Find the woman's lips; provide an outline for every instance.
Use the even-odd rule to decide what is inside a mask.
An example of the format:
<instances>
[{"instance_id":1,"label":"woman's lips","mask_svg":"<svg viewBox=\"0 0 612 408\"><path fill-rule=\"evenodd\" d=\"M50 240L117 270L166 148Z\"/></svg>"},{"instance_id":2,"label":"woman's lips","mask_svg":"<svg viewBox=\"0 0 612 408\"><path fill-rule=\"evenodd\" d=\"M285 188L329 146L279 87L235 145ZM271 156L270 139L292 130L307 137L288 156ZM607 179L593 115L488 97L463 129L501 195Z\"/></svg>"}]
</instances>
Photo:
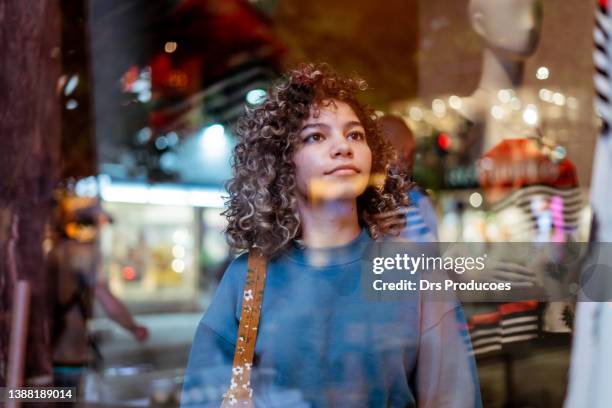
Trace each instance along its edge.
<instances>
[{"instance_id":1,"label":"woman's lips","mask_svg":"<svg viewBox=\"0 0 612 408\"><path fill-rule=\"evenodd\" d=\"M358 173L358 172L353 169L339 169L328 174L333 175L354 175Z\"/></svg>"},{"instance_id":2,"label":"woman's lips","mask_svg":"<svg viewBox=\"0 0 612 408\"><path fill-rule=\"evenodd\" d=\"M359 169L357 167L350 165L342 165L344 166L339 166L326 173L328 175L352 175L360 173Z\"/></svg>"}]
</instances>

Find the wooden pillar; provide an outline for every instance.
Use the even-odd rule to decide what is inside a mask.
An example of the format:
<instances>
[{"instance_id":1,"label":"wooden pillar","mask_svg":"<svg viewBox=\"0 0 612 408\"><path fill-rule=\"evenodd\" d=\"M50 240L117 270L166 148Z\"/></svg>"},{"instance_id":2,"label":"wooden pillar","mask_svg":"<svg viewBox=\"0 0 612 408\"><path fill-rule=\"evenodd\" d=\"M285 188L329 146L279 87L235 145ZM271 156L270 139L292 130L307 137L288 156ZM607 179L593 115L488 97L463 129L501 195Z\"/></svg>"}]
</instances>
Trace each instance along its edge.
<instances>
[{"instance_id":1,"label":"wooden pillar","mask_svg":"<svg viewBox=\"0 0 612 408\"><path fill-rule=\"evenodd\" d=\"M16 279L28 280L32 285L31 312L29 323L25 375L27 380L51 378L51 354L49 344L49 320L46 293L46 276L43 253L44 228L50 212L52 193L58 178L61 123L57 92L58 80L61 70L61 38L59 0L5 0L0 3L0 103L0 312L0 386L5 385L11 309Z\"/></svg>"}]
</instances>

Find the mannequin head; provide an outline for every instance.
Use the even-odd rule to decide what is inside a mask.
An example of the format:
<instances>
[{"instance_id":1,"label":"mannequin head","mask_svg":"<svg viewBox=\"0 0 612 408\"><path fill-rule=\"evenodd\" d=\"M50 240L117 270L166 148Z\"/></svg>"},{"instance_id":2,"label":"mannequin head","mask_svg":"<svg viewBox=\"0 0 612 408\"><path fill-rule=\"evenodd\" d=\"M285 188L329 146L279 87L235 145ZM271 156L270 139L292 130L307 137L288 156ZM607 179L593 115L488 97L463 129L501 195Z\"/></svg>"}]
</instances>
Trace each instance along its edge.
<instances>
[{"instance_id":1,"label":"mannequin head","mask_svg":"<svg viewBox=\"0 0 612 408\"><path fill-rule=\"evenodd\" d=\"M472 27L489 47L495 51L500 52L513 59L524 59L532 55L537 46L541 27L542 8L541 0L470 0L469 14Z\"/></svg>"}]
</instances>

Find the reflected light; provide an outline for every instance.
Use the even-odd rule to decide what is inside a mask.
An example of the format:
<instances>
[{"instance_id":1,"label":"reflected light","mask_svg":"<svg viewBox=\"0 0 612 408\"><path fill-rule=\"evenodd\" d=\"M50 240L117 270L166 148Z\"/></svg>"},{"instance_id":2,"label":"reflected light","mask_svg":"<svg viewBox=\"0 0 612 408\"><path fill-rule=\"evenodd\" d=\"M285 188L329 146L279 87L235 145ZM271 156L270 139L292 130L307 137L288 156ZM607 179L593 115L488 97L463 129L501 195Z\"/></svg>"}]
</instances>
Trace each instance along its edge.
<instances>
[{"instance_id":1,"label":"reflected light","mask_svg":"<svg viewBox=\"0 0 612 408\"><path fill-rule=\"evenodd\" d=\"M566 101L566 99L564 95L558 92L553 94L552 99L553 103L559 106L561 106L565 105Z\"/></svg>"},{"instance_id":2,"label":"reflected light","mask_svg":"<svg viewBox=\"0 0 612 408\"><path fill-rule=\"evenodd\" d=\"M171 152L164 152L160 157L159 161L161 168L167 171L171 171L175 170L178 163L178 157L175 153Z\"/></svg>"},{"instance_id":3,"label":"reflected light","mask_svg":"<svg viewBox=\"0 0 612 408\"><path fill-rule=\"evenodd\" d=\"M185 268L185 264L183 260L179 259L174 259L172 262L171 266L173 270L177 273L183 273Z\"/></svg>"},{"instance_id":4,"label":"reflected light","mask_svg":"<svg viewBox=\"0 0 612 408\"><path fill-rule=\"evenodd\" d=\"M67 101L66 105L66 109L71 110L73 110L77 108L78 107L78 103L76 100L72 99L71 99Z\"/></svg>"},{"instance_id":5,"label":"reflected light","mask_svg":"<svg viewBox=\"0 0 612 408\"><path fill-rule=\"evenodd\" d=\"M249 104L254 105L256 105L262 103L265 99L267 95L267 93L262 89L254 89L250 91L249 91L246 96L246 100Z\"/></svg>"},{"instance_id":6,"label":"reflected light","mask_svg":"<svg viewBox=\"0 0 612 408\"><path fill-rule=\"evenodd\" d=\"M150 139L152 132L150 128L149 127L145 127L138 131L136 138L139 144L143 144L147 143Z\"/></svg>"},{"instance_id":7,"label":"reflected light","mask_svg":"<svg viewBox=\"0 0 612 408\"><path fill-rule=\"evenodd\" d=\"M445 115L446 111L446 107L444 102L440 99L434 99L432 103L432 108L436 116L441 117Z\"/></svg>"},{"instance_id":8,"label":"reflected light","mask_svg":"<svg viewBox=\"0 0 612 408\"><path fill-rule=\"evenodd\" d=\"M498 105L496 105L491 108L491 115L496 119L502 119L503 115L504 115L504 111L502 107Z\"/></svg>"},{"instance_id":9,"label":"reflected light","mask_svg":"<svg viewBox=\"0 0 612 408\"><path fill-rule=\"evenodd\" d=\"M202 132L201 141L204 156L208 159L218 159L223 157L227 154L228 142L225 134L225 130L223 126L219 124L215 124L205 128Z\"/></svg>"},{"instance_id":10,"label":"reflected light","mask_svg":"<svg viewBox=\"0 0 612 408\"><path fill-rule=\"evenodd\" d=\"M556 146L554 150L554 154L557 159L560 160L564 159L566 157L567 153L566 149L562 146Z\"/></svg>"},{"instance_id":11,"label":"reflected light","mask_svg":"<svg viewBox=\"0 0 612 408\"><path fill-rule=\"evenodd\" d=\"M456 110L461 109L462 105L462 101L461 98L455 95L454 95L449 98L449 106L454 109Z\"/></svg>"},{"instance_id":12,"label":"reflected light","mask_svg":"<svg viewBox=\"0 0 612 408\"><path fill-rule=\"evenodd\" d=\"M169 146L173 146L177 144L179 140L178 134L175 132L169 132L166 136L167 141Z\"/></svg>"},{"instance_id":13,"label":"reflected light","mask_svg":"<svg viewBox=\"0 0 612 408\"><path fill-rule=\"evenodd\" d=\"M68 80L64 89L64 95L68 96L69 95L74 91L77 86L79 82L79 78L76 74L71 76L69 80Z\"/></svg>"},{"instance_id":14,"label":"reflected light","mask_svg":"<svg viewBox=\"0 0 612 408\"><path fill-rule=\"evenodd\" d=\"M535 105L529 104L525 109L523 113L523 120L528 124L533 126L537 124L539 119L539 116L536 108Z\"/></svg>"},{"instance_id":15,"label":"reflected light","mask_svg":"<svg viewBox=\"0 0 612 408\"><path fill-rule=\"evenodd\" d=\"M483 198L481 194L477 192L475 192L470 195L469 200L470 204L474 207L477 208L481 206L483 201Z\"/></svg>"},{"instance_id":16,"label":"reflected light","mask_svg":"<svg viewBox=\"0 0 612 408\"><path fill-rule=\"evenodd\" d=\"M83 178L76 182L75 187L75 192L77 196L82 197L94 197L98 195L98 184L97 180L95 176L89 176L91 177Z\"/></svg>"},{"instance_id":17,"label":"reflected light","mask_svg":"<svg viewBox=\"0 0 612 408\"><path fill-rule=\"evenodd\" d=\"M544 66L542 66L538 68L536 72L536 78L540 80L543 80L548 79L550 73L548 68Z\"/></svg>"},{"instance_id":18,"label":"reflected light","mask_svg":"<svg viewBox=\"0 0 612 408\"><path fill-rule=\"evenodd\" d=\"M543 88L541 90L540 88L539 95L540 99L547 102L551 102L553 98L553 92L547 89Z\"/></svg>"},{"instance_id":19,"label":"reflected light","mask_svg":"<svg viewBox=\"0 0 612 408\"><path fill-rule=\"evenodd\" d=\"M511 92L507 89L503 89L499 90L497 95L499 100L503 103L507 103L511 101L512 96Z\"/></svg>"},{"instance_id":20,"label":"reflected light","mask_svg":"<svg viewBox=\"0 0 612 408\"><path fill-rule=\"evenodd\" d=\"M122 268L122 274L123 278L130 281L135 279L136 278L136 274L134 268L130 266L124 266L126 267Z\"/></svg>"},{"instance_id":21,"label":"reflected light","mask_svg":"<svg viewBox=\"0 0 612 408\"><path fill-rule=\"evenodd\" d=\"M175 42L166 42L164 48L165 52L170 53L172 53L176 51L177 47L177 43Z\"/></svg>"},{"instance_id":22,"label":"reflected light","mask_svg":"<svg viewBox=\"0 0 612 408\"><path fill-rule=\"evenodd\" d=\"M448 134L441 132L438 136L437 142L439 147L444 150L448 150L451 145L452 142L450 137Z\"/></svg>"},{"instance_id":23,"label":"reflected light","mask_svg":"<svg viewBox=\"0 0 612 408\"><path fill-rule=\"evenodd\" d=\"M168 146L168 142L165 136L161 136L157 138L155 142L155 147L159 150L163 150L167 148Z\"/></svg>"},{"instance_id":24,"label":"reflected light","mask_svg":"<svg viewBox=\"0 0 612 408\"><path fill-rule=\"evenodd\" d=\"M423 119L423 113L421 109L417 107L412 107L411 109L410 107L409 114L410 118L415 121L419 121Z\"/></svg>"},{"instance_id":25,"label":"reflected light","mask_svg":"<svg viewBox=\"0 0 612 408\"><path fill-rule=\"evenodd\" d=\"M145 90L141 92L139 92L137 97L138 101L144 103L148 102L151 100L152 94L150 90Z\"/></svg>"}]
</instances>

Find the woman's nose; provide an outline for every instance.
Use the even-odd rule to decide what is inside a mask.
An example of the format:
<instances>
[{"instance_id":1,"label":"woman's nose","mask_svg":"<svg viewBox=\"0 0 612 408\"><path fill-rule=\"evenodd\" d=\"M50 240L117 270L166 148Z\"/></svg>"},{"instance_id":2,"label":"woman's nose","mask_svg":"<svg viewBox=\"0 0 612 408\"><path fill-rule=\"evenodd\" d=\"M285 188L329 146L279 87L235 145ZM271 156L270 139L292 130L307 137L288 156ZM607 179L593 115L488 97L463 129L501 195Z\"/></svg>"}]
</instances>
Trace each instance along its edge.
<instances>
[{"instance_id":1,"label":"woman's nose","mask_svg":"<svg viewBox=\"0 0 612 408\"><path fill-rule=\"evenodd\" d=\"M332 156L335 157L339 156L352 157L353 155L353 151L351 147L349 142L344 137L340 137L335 140L334 145L332 149Z\"/></svg>"}]
</instances>

